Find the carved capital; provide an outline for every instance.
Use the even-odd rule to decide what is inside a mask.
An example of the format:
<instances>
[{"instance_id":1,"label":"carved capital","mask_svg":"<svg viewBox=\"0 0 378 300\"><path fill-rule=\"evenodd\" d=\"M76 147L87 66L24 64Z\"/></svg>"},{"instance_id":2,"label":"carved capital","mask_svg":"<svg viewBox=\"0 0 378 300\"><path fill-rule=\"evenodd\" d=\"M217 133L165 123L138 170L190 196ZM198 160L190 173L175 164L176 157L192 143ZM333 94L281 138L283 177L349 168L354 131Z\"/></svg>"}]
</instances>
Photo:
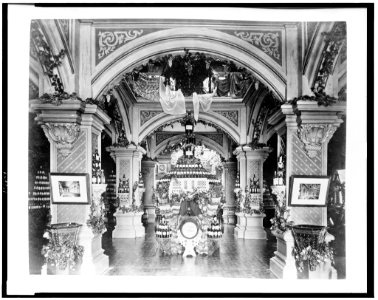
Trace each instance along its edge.
<instances>
[{"instance_id":1,"label":"carved capital","mask_svg":"<svg viewBox=\"0 0 378 300\"><path fill-rule=\"evenodd\" d=\"M65 157L70 154L74 144L78 137L80 132L80 126L75 123L44 123L42 127L46 136L50 142L54 142L60 154Z\"/></svg>"},{"instance_id":2,"label":"carved capital","mask_svg":"<svg viewBox=\"0 0 378 300\"><path fill-rule=\"evenodd\" d=\"M309 157L312 158L316 157L317 154L322 148L323 143L328 142L331 138L337 129L337 127L331 124L306 124L301 126L298 130L298 136L305 146L306 151Z\"/></svg>"}]
</instances>

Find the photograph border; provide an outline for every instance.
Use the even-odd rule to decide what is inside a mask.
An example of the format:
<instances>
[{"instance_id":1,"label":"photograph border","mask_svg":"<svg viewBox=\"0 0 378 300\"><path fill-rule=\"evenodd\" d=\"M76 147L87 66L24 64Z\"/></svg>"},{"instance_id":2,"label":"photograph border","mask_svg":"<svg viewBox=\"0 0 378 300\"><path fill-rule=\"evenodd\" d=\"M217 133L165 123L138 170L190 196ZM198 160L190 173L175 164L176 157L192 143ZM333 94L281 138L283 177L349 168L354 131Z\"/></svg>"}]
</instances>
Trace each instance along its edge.
<instances>
[{"instance_id":1,"label":"photograph border","mask_svg":"<svg viewBox=\"0 0 378 300\"><path fill-rule=\"evenodd\" d=\"M51 203L54 204L66 204L83 205L90 204L90 193L89 174L87 173L58 173L52 172L54 173L50 173L50 183ZM60 201L59 198L62 198L57 195L56 195L58 187L56 186L57 184L57 178L60 177L68 177L66 178L70 180L74 180L76 179L82 181L83 181L84 178L85 187L80 187L80 191L86 192L86 195L78 197L77 201Z\"/></svg>"}]
</instances>

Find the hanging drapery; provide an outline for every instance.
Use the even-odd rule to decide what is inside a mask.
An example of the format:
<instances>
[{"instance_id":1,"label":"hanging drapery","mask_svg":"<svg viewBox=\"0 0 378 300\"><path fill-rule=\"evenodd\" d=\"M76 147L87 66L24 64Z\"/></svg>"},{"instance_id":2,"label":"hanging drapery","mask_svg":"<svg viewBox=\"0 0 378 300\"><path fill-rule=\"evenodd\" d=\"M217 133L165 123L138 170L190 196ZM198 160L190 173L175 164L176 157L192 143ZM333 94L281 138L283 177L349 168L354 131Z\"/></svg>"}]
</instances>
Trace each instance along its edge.
<instances>
[{"instance_id":1,"label":"hanging drapery","mask_svg":"<svg viewBox=\"0 0 378 300\"><path fill-rule=\"evenodd\" d=\"M234 73L230 73L230 96L233 98L242 98L245 94L251 83L251 79L249 78L244 78L243 74L238 72L232 72Z\"/></svg>"},{"instance_id":2,"label":"hanging drapery","mask_svg":"<svg viewBox=\"0 0 378 300\"><path fill-rule=\"evenodd\" d=\"M172 91L168 85L166 87L164 84L165 79L164 77L160 77L159 90L159 99L164 112L171 115L177 115L186 114L185 101L184 95L182 93L180 89L177 91Z\"/></svg>"},{"instance_id":3,"label":"hanging drapery","mask_svg":"<svg viewBox=\"0 0 378 300\"><path fill-rule=\"evenodd\" d=\"M199 106L201 106L202 110L205 112L209 111L211 106L211 105L214 95L216 95L217 88L215 88L214 92L209 94L198 95L197 93L193 93L193 103L194 117L195 121L198 121L199 111Z\"/></svg>"}]
</instances>

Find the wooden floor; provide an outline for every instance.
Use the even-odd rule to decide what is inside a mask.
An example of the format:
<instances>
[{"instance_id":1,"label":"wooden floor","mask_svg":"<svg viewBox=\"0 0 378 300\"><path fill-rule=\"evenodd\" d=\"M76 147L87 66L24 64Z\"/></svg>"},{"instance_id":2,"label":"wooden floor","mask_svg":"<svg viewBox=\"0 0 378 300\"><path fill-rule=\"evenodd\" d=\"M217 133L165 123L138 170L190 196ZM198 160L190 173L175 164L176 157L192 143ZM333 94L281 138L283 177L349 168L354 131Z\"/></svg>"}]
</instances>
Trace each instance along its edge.
<instances>
[{"instance_id":1,"label":"wooden floor","mask_svg":"<svg viewBox=\"0 0 378 300\"><path fill-rule=\"evenodd\" d=\"M225 225L225 233L221 240L219 249L212 256L199 255L194 258L190 257L184 259L181 255L168 256L159 251L152 226L147 226L147 233L144 238L128 239L111 239L110 233L104 234L103 241L103 246L106 255L109 255L110 264L110 268L106 275L113 275L154 276L198 276L231 277L258 278L263 279L270 278L274 278L269 271L269 259L274 256L273 253L276 249L276 238L268 234L268 240L245 240L235 238L233 234L234 226L229 225Z\"/></svg>"}]
</instances>

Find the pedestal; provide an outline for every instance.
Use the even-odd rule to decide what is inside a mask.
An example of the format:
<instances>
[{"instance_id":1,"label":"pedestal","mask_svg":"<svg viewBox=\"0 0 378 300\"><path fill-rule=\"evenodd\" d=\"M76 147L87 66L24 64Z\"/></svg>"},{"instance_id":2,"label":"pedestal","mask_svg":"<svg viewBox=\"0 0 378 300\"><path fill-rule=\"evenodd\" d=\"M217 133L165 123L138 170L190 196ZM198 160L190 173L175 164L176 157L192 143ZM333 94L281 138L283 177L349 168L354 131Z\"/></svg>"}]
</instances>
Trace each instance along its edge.
<instances>
[{"instance_id":1,"label":"pedestal","mask_svg":"<svg viewBox=\"0 0 378 300\"><path fill-rule=\"evenodd\" d=\"M235 225L236 223L235 206L229 206L225 205L223 209L223 220L224 224L226 224Z\"/></svg>"},{"instance_id":2,"label":"pedestal","mask_svg":"<svg viewBox=\"0 0 378 300\"><path fill-rule=\"evenodd\" d=\"M145 237L145 227L144 229L141 219L144 212L140 212L134 213L133 212L127 213L123 213L119 209L114 215L116 219L117 224L113 232L113 238L130 238Z\"/></svg>"},{"instance_id":3,"label":"pedestal","mask_svg":"<svg viewBox=\"0 0 378 300\"><path fill-rule=\"evenodd\" d=\"M294 246L294 238L291 231L289 230L285 232L272 231L272 233L277 239L277 251L274 252L275 256L270 259L270 270L277 278L284 279L297 279L297 271L294 256L293 258L292 253Z\"/></svg>"},{"instance_id":4,"label":"pedestal","mask_svg":"<svg viewBox=\"0 0 378 300\"><path fill-rule=\"evenodd\" d=\"M234 230L234 234L239 238L248 239L266 239L267 237L266 233L263 227L263 220L266 214L254 215L250 215L243 213L236 213L237 219L237 224Z\"/></svg>"},{"instance_id":5,"label":"pedestal","mask_svg":"<svg viewBox=\"0 0 378 300\"><path fill-rule=\"evenodd\" d=\"M109 258L104 254L104 250L102 248L102 234L98 234L94 235L91 229L86 226L83 226L83 231L80 236L79 245L83 245L84 249L82 264L80 268L80 275L86 275L103 274L109 267Z\"/></svg>"}]
</instances>

